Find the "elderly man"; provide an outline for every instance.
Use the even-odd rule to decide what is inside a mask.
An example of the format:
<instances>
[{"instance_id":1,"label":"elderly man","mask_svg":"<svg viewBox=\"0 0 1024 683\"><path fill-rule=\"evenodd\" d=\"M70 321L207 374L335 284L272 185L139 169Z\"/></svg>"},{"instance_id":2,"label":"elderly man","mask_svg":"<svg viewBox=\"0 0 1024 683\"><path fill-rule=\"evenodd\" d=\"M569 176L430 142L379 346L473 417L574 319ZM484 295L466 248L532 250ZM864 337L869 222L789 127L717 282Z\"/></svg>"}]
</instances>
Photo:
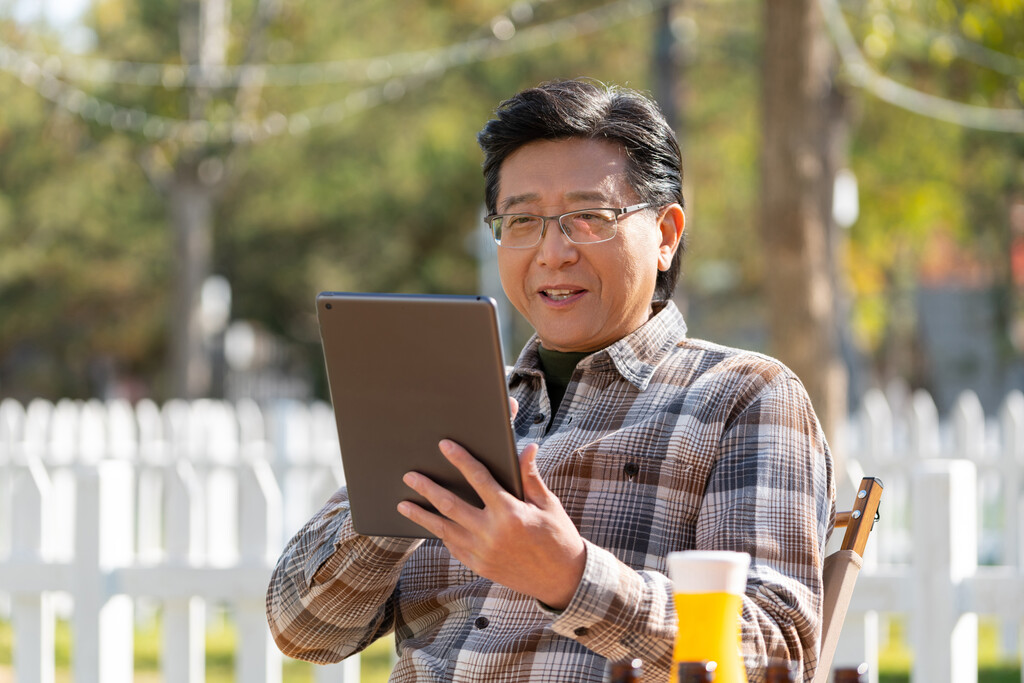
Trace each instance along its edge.
<instances>
[{"instance_id":1,"label":"elderly man","mask_svg":"<svg viewBox=\"0 0 1024 683\"><path fill-rule=\"evenodd\" d=\"M435 513L405 501L398 510L441 540L364 537L353 532L343 487L291 541L279 561L267 597L268 617L276 640L285 654L318 662L338 661L394 630L399 657L391 681L602 681L608 659L640 657L648 679L668 681L676 623L665 559L670 551L696 548L746 551L752 556L742 614L742 650L753 681L770 655L801 661L806 677L814 671L820 636L823 548L835 513L831 455L804 389L792 372L772 358L688 338L683 318L670 300L678 274L684 227L681 156L674 135L654 103L638 92L581 81L561 81L523 91L502 104L481 133L489 227L498 246L498 264L505 294L536 330L508 377L525 494L521 501L501 488L469 451L447 440L438 447L477 490L485 507L474 507L420 474L406 474L405 483L432 503Z\"/></svg>"}]
</instances>

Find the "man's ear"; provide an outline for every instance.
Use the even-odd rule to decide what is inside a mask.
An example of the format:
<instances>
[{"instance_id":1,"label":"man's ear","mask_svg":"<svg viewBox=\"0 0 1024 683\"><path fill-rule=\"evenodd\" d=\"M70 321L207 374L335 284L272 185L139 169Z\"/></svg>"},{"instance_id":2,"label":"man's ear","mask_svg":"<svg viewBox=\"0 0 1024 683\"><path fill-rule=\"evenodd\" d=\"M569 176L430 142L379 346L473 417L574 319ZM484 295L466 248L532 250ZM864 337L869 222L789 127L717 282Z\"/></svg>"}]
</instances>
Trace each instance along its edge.
<instances>
[{"instance_id":1,"label":"man's ear","mask_svg":"<svg viewBox=\"0 0 1024 683\"><path fill-rule=\"evenodd\" d=\"M658 265L659 270L666 271L670 268L675 252L679 248L685 228L685 215L681 206L677 202L662 208L658 221L658 225L662 238L659 250Z\"/></svg>"}]
</instances>

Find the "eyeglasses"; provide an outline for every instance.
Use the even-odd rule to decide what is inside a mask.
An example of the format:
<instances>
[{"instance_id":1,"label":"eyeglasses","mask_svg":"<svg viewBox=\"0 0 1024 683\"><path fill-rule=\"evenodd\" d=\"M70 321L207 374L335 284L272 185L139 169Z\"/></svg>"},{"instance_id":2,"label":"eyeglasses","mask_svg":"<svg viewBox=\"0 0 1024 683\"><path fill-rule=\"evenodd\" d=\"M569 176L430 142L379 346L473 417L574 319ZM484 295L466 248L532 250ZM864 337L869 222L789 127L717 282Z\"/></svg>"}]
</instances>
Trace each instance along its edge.
<instances>
[{"instance_id":1,"label":"eyeglasses","mask_svg":"<svg viewBox=\"0 0 1024 683\"><path fill-rule=\"evenodd\" d=\"M643 203L621 208L596 208L577 210L554 216L541 216L521 213L488 215L485 219L491 230L495 242L501 247L520 249L533 247L540 244L546 232L546 227L549 220L557 220L561 230L568 240L576 244L590 244L603 242L612 239L617 233L617 218L651 207L651 203Z\"/></svg>"}]
</instances>

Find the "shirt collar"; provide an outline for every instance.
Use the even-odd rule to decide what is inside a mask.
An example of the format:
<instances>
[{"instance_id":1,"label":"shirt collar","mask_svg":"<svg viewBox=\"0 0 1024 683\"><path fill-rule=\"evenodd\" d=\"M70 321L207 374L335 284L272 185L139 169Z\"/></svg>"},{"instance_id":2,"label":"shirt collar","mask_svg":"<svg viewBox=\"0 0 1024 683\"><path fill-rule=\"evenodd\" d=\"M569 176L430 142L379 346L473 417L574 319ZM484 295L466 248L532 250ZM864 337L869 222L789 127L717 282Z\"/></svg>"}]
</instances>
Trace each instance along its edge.
<instances>
[{"instance_id":1,"label":"shirt collar","mask_svg":"<svg viewBox=\"0 0 1024 683\"><path fill-rule=\"evenodd\" d=\"M625 379L642 391L646 389L658 364L666 352L673 347L686 336L686 323L673 301L655 301L653 305L655 313L647 322L635 331L608 347L594 353L580 361L578 367L599 370L613 368ZM524 346L510 376L510 380L520 376L538 377L542 375L538 352L540 341L536 334Z\"/></svg>"}]
</instances>

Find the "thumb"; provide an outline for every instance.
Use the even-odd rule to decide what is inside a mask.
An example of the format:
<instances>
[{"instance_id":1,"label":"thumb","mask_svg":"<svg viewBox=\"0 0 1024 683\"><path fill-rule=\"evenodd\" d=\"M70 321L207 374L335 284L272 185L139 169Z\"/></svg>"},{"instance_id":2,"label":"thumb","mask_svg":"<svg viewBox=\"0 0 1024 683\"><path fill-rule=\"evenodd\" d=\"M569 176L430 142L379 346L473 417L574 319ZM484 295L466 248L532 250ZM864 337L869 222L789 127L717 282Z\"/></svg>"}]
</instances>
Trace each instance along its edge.
<instances>
[{"instance_id":1,"label":"thumb","mask_svg":"<svg viewBox=\"0 0 1024 683\"><path fill-rule=\"evenodd\" d=\"M536 456L539 450L539 444L531 443L524 448L520 456L520 468L525 500L541 506L551 494L541 477L536 462Z\"/></svg>"}]
</instances>

